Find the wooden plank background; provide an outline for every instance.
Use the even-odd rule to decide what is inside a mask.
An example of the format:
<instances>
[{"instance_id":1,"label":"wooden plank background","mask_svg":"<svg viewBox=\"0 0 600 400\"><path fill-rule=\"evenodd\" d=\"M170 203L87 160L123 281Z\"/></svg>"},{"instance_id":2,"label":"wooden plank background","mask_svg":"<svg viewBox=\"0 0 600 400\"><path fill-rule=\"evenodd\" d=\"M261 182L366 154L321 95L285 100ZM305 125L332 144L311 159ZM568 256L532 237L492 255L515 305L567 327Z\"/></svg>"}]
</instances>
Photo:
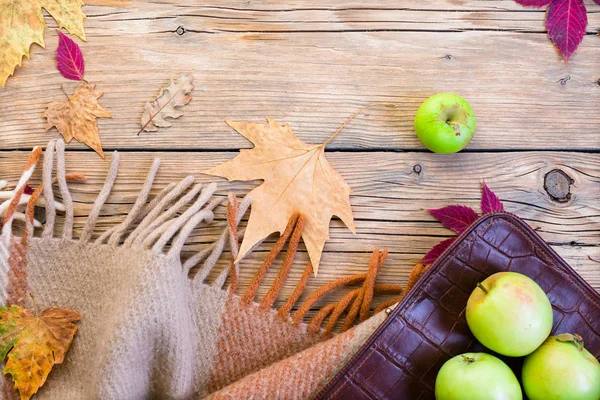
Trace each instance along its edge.
<instances>
[{"instance_id":1,"label":"wooden plank background","mask_svg":"<svg viewBox=\"0 0 600 400\"><path fill-rule=\"evenodd\" d=\"M154 156L161 156L162 166L153 192L189 173L206 182L214 180L201 172L236 155L238 149L252 145L222 122L226 119L260 121L266 116L289 123L302 140L312 143L324 142L355 110L372 103L395 103L394 109L373 109L357 117L328 147L328 158L355 190L351 198L358 231L354 236L337 220L332 222L331 239L326 246L319 276L310 280L309 291L338 277L365 271L373 247L388 248L391 254L380 275L380 282L405 283L413 264L438 242L452 235L423 210L457 203L478 207L480 182L485 181L503 200L507 209L526 219L595 289L600 290L600 265L589 258L600 258L600 71L597 66L600 55L600 7L587 0L589 23L586 38L570 62L565 64L548 40L544 28L544 10L523 8L511 0L435 0L407 1L371 0L264 0L148 1L90 0L85 8L88 43L80 42L86 61L86 78L105 94L99 101L114 117L98 121L106 154L117 148L123 156L117 185L101 215L100 228L105 229L120 221L131 208ZM30 149L60 135L54 130L45 133L43 112L50 102L64 99L61 88L70 93L77 84L62 78L53 64L57 42L56 23L47 16L46 50L34 45L32 55L0 91L0 177L16 182ZM466 152L442 157L425 151L413 133L413 117L422 100L440 91L458 92L470 101L478 117L478 132ZM183 71L195 74L196 89L184 115L171 128L136 136L144 103L157 95L159 88ZM108 162L75 141L68 146L68 170L88 175L87 183L72 185L76 206L76 228L80 229L108 169ZM551 170L562 170L571 180L569 201L555 202L545 190L544 179ZM215 239L225 221L219 212L215 226L196 230L186 250L194 252ZM270 239L241 264L242 286L248 283L274 238ZM307 257L303 250L279 301L292 291ZM233 189L241 197L260 182L222 183L221 194ZM323 301L339 299L343 291L338 291ZM275 269L266 276L266 282L273 282Z\"/></svg>"}]
</instances>

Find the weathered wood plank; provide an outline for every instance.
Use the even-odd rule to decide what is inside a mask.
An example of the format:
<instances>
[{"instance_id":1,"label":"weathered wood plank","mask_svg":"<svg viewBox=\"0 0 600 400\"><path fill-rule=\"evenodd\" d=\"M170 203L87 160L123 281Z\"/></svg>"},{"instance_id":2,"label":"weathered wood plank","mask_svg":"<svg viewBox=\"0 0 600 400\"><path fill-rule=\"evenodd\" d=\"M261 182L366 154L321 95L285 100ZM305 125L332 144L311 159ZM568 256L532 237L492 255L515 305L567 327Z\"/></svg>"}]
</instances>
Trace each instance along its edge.
<instances>
[{"instance_id":1,"label":"weathered wood plank","mask_svg":"<svg viewBox=\"0 0 600 400\"><path fill-rule=\"evenodd\" d=\"M412 265L433 246L452 233L439 225L423 210L455 203L466 204L478 209L480 181L485 180L503 200L507 209L526 219L591 284L600 291L600 266L587 257L599 258L598 236L600 232L600 155L562 152L538 152L463 154L447 157L444 163L433 154L375 152L367 155L358 153L329 153L328 158L347 180L354 191L351 198L359 232L354 236L336 220L332 222L331 239L327 244L319 277L312 279L309 290L335 278L364 271L371 251L377 247L390 249L390 259L381 276L381 282L405 282ZM200 173L206 169L231 157L236 153L127 153L122 153L121 167L117 183L102 212L98 228L104 230L122 220L133 204L145 178L144 174L155 156L160 156L163 162L152 192L157 192L166 184L183 178L187 173L198 177L198 181L208 182L216 179ZM84 183L71 185L76 207L76 232L80 230L104 179L108 164L89 152L67 152L67 171L87 174L88 180ZM552 201L543 188L545 174L554 169L561 169L572 179L571 198L566 204ZM225 224L222 209L218 214L214 226L196 230L189 240L186 252L198 251L216 238ZM22 152L0 152L0 176L15 183L28 153ZM271 238L245 261L241 279L242 285L247 284L272 243ZM234 189L240 196L246 194L256 183L221 183L221 193ZM301 272L306 256L303 249L283 296L290 293ZM275 271L268 275L266 282L273 282ZM40 182L38 170L32 182ZM415 173L415 165L420 165L421 173ZM219 268L225 268L225 258Z\"/></svg>"},{"instance_id":2,"label":"weathered wood plank","mask_svg":"<svg viewBox=\"0 0 600 400\"><path fill-rule=\"evenodd\" d=\"M597 111L600 99L596 61L600 55L599 38L589 35L569 64L563 63L543 32L543 11L523 8L512 1L427 1L417 7L392 7L384 1L346 2L334 7L305 1L285 2L240 2L232 1L184 5L175 1L152 3L134 1L127 7L87 6L89 42L82 45L87 63L86 78L106 94L100 102L113 113L113 119L99 121L105 148L156 149L236 149L250 144L223 124L224 119L260 120L267 115L290 124L305 142L322 143L352 112L369 103L397 103L396 110L374 109L350 124L342 136L331 144L331 149L422 149L412 131L412 119L422 99L438 91L455 91L468 98L478 115L479 129L470 149L598 149L597 131L600 121ZM43 112L50 102L64 99L60 86L69 91L76 85L61 78L54 65L55 30L47 31L47 50L34 46L33 55L0 92L0 149L29 148L57 135L56 130L45 134ZM169 79L184 71L194 72L198 86L192 102L173 128L136 137L143 106ZM422 26L425 31L392 31L399 25ZM239 32L203 33L226 25ZM599 13L590 13L590 29L597 29ZM174 33L179 25L188 30L182 37ZM509 29L505 32L472 31L472 29ZM453 24L466 32L448 33ZM326 27L340 32L321 32ZM589 1L590 12L598 7ZM73 142L70 148L85 148Z\"/></svg>"},{"instance_id":3,"label":"weathered wood plank","mask_svg":"<svg viewBox=\"0 0 600 400\"><path fill-rule=\"evenodd\" d=\"M545 8L522 7L513 0L490 1L482 0L454 1L441 1L429 0L416 3L394 4L384 0L374 0L365 2L345 1L334 4L330 1L254 1L241 3L235 0L219 1L187 2L183 4L178 0L128 3L126 7L114 7L115 1L111 0L108 7L93 6L103 4L104 0L91 0L85 10L89 17L99 19L109 23L123 21L155 20L154 24L146 25L147 33L161 32L160 28L168 28L174 23L203 28L194 31L209 33L235 32L312 31L390 30L408 31L485 30L543 31ZM589 16L588 33L593 34L600 20L599 11L592 0L586 0ZM121 32L139 34L139 24L133 24L128 27L121 26Z\"/></svg>"}]
</instances>

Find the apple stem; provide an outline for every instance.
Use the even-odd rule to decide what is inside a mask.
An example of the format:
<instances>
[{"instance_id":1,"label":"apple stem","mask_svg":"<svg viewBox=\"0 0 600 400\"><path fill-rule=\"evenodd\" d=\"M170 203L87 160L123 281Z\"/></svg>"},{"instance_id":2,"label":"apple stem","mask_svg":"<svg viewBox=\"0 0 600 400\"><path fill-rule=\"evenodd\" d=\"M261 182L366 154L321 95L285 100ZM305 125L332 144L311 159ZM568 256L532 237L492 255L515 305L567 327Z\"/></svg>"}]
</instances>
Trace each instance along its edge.
<instances>
[{"instance_id":1,"label":"apple stem","mask_svg":"<svg viewBox=\"0 0 600 400\"><path fill-rule=\"evenodd\" d=\"M472 363L475 362L475 359L471 357L469 357L463 354L462 356L463 360L464 361L468 363Z\"/></svg>"},{"instance_id":2,"label":"apple stem","mask_svg":"<svg viewBox=\"0 0 600 400\"><path fill-rule=\"evenodd\" d=\"M487 288L480 282L478 282L477 285L477 287L481 289L485 294L488 294L489 292Z\"/></svg>"},{"instance_id":3,"label":"apple stem","mask_svg":"<svg viewBox=\"0 0 600 400\"><path fill-rule=\"evenodd\" d=\"M583 339L580 335L576 334L572 334L564 333L565 334L561 334L557 335L557 337L558 341L565 342L569 342L573 344L577 347L580 352L582 352L584 348L584 344Z\"/></svg>"}]
</instances>

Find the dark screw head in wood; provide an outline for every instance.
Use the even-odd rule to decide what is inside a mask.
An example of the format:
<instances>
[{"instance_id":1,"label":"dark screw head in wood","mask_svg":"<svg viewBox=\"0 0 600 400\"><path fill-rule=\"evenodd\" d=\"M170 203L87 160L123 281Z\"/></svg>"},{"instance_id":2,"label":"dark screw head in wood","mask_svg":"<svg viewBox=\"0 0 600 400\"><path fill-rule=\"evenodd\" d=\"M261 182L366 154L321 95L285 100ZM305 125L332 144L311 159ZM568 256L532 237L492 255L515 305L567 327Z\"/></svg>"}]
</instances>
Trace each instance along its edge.
<instances>
[{"instance_id":1,"label":"dark screw head in wood","mask_svg":"<svg viewBox=\"0 0 600 400\"><path fill-rule=\"evenodd\" d=\"M552 200L556 202L563 203L568 202L571 198L570 186L574 183L573 179L563 171L559 169L554 169L546 174L544 180L544 188Z\"/></svg>"},{"instance_id":2,"label":"dark screw head in wood","mask_svg":"<svg viewBox=\"0 0 600 400\"><path fill-rule=\"evenodd\" d=\"M179 26L176 30L176 33L181 36L185 34L186 31L184 27L183 26Z\"/></svg>"},{"instance_id":3,"label":"dark screw head in wood","mask_svg":"<svg viewBox=\"0 0 600 400\"><path fill-rule=\"evenodd\" d=\"M418 174L420 174L422 170L422 168L420 164L415 164L413 167L413 171Z\"/></svg>"}]
</instances>

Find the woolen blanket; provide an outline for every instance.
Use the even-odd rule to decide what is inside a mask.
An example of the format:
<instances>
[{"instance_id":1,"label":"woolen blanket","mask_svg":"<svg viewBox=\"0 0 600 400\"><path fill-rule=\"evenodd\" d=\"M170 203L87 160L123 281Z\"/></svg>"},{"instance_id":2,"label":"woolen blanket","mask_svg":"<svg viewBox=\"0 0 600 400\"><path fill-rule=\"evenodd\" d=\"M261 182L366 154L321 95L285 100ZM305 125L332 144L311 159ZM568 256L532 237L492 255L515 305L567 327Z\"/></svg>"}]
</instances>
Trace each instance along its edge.
<instances>
[{"instance_id":1,"label":"woolen blanket","mask_svg":"<svg viewBox=\"0 0 600 400\"><path fill-rule=\"evenodd\" d=\"M377 274L385 259L386 252L375 251L366 273L332 282L313 293L300 305L299 300L312 273L312 266L307 265L294 291L277 310L274 305L291 269L304 223L303 215L294 216L247 289L238 286L239 264L234 262L242 232L237 227L251 202L248 198L238 201L232 193L226 197L216 194L216 185L194 184L193 176L169 185L151 200L150 193L160 162L155 160L135 204L122 223L101 234L94 227L117 176L120 155L115 152L104 184L78 237L73 237L73 204L68 181L83 178L66 172L63 141L49 143L43 158L43 184L30 195L24 193L41 154L40 148L34 150L10 198L0 208L4 215L0 247L0 303L32 308L29 292L34 294L39 309L53 306L75 310L82 315L77 334L63 364L56 365L34 399L80 400L85 399L198 399L202 398L253 399L304 399L312 397L354 354L386 317L386 308L398 298L381 305L374 312L370 302L378 291L402 295L400 286L375 284ZM227 206L227 224L218 240L197 254L182 259L182 249L192 231L212 224L215 208ZM261 300L256 295L265 275L287 243L287 248L278 277ZM323 307L309 320L309 312L323 295L347 284L354 288L340 301ZM45 206L45 226L34 235L33 209L36 201ZM9 376L4 378L2 393L4 399L18 398ZM230 266L212 278L217 259L230 256ZM26 215L26 227L16 233L16 217ZM342 333L334 333L344 317Z\"/></svg>"}]
</instances>

